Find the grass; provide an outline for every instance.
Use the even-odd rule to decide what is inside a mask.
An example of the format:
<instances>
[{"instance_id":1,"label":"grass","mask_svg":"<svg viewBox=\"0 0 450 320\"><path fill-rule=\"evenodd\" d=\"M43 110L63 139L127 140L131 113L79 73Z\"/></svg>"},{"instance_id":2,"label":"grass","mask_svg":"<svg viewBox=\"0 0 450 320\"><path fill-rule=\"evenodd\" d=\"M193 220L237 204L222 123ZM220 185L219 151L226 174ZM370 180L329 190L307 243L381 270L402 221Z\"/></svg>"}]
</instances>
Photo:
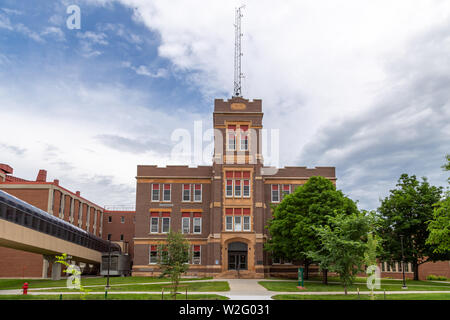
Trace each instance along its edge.
<instances>
[{"instance_id":1,"label":"grass","mask_svg":"<svg viewBox=\"0 0 450 320\"><path fill-rule=\"evenodd\" d=\"M282 295L278 295L272 296L272 299L279 300L370 300L370 296L365 294L361 294L360 296L354 294L342 295L304 295L284 294ZM450 300L450 292L448 293L432 293L410 294L386 294L386 300ZM375 295L375 300L384 300L384 294Z\"/></svg>"},{"instance_id":2,"label":"grass","mask_svg":"<svg viewBox=\"0 0 450 320\"><path fill-rule=\"evenodd\" d=\"M387 280L381 279L381 289L375 290L376 291L437 291L450 291L450 284L442 283L437 283L425 281L419 281L409 280L406 282L408 289L402 289L402 281L392 280ZM301 292L297 289L298 281L259 281L258 283L270 291L291 292ZM308 289L305 291L315 292L338 291L344 291L344 287L340 283L330 282L327 286L320 282L309 281L305 281L304 286ZM355 283L347 288L350 291L357 291L358 287L362 291L368 291L365 280L363 281L357 279Z\"/></svg>"},{"instance_id":3,"label":"grass","mask_svg":"<svg viewBox=\"0 0 450 320\"><path fill-rule=\"evenodd\" d=\"M227 291L231 290L227 281L208 281L206 282L193 282L181 284L182 285L187 285L188 292L206 292ZM154 284L132 284L128 285L112 286L109 290L109 292L113 291L114 292L121 291L125 292L128 291L132 291L161 292L164 286L171 285L167 283L161 284L156 283ZM56 289L38 290L44 292L54 292L65 291L63 292L79 291L75 289ZM105 289L104 286L99 286L97 287L93 287L85 288L93 292L104 292ZM187 288L181 287L177 290L184 292ZM164 288L165 293L171 290L168 288Z\"/></svg>"},{"instance_id":4,"label":"grass","mask_svg":"<svg viewBox=\"0 0 450 320\"><path fill-rule=\"evenodd\" d=\"M161 294L111 294L107 296L107 300L161 300ZM60 300L60 295L0 295L0 300ZM228 298L224 296L212 294L188 294L188 300L228 300ZM104 295L100 294L89 294L86 296L86 300L105 300ZM80 295L78 294L72 294L68 295L63 295L61 300L81 300ZM164 295L164 300L172 300L171 295ZM178 296L177 300L184 300L185 296L182 294Z\"/></svg>"},{"instance_id":5,"label":"grass","mask_svg":"<svg viewBox=\"0 0 450 320\"><path fill-rule=\"evenodd\" d=\"M21 289L24 283L27 281L30 289L37 288L45 288L62 287L66 287L66 279L57 280L45 279L0 279L0 290L15 289ZM166 282L171 281L167 278L151 277L110 277L110 285L123 284L151 283ZM97 285L101 286L105 286L107 281L106 277L83 277L81 280L81 284L84 286ZM193 280L208 280L213 278L211 276L206 278L182 278L181 282L182 281Z\"/></svg>"}]
</instances>

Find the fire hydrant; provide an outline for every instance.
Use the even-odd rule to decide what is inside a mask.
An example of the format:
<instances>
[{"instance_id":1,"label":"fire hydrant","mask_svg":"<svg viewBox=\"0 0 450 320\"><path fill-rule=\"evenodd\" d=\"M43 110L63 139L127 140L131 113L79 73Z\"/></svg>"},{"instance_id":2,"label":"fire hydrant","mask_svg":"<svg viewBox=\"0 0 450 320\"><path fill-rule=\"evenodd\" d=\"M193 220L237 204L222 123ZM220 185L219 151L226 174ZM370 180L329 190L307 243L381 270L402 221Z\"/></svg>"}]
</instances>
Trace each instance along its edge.
<instances>
[{"instance_id":1,"label":"fire hydrant","mask_svg":"<svg viewBox=\"0 0 450 320\"><path fill-rule=\"evenodd\" d=\"M29 283L25 282L22 288L23 290L23 295L27 295L28 285L28 284Z\"/></svg>"}]
</instances>

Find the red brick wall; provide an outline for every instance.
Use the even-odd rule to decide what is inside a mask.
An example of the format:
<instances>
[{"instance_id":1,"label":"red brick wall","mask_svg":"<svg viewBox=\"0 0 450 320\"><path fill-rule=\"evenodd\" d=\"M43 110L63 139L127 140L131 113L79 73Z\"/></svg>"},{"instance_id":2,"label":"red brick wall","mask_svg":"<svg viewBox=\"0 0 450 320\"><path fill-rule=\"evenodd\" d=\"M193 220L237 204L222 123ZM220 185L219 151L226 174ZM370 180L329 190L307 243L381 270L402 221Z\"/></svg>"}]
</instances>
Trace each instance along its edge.
<instances>
[{"instance_id":1,"label":"red brick wall","mask_svg":"<svg viewBox=\"0 0 450 320\"><path fill-rule=\"evenodd\" d=\"M134 245L133 241L135 230L135 212L125 211L104 211L103 220L103 227L102 238L107 240L108 234L111 234L111 241L120 241L120 235L123 234L124 236L124 241L129 243L128 244L129 253L132 260L134 256ZM108 218L110 215L112 218L112 222L108 223ZM125 219L125 223L121 223L121 219L122 215Z\"/></svg>"},{"instance_id":2,"label":"red brick wall","mask_svg":"<svg viewBox=\"0 0 450 320\"><path fill-rule=\"evenodd\" d=\"M42 277L43 263L43 256L39 254L23 251L13 249L4 247L0 247L0 277Z\"/></svg>"},{"instance_id":3,"label":"red brick wall","mask_svg":"<svg viewBox=\"0 0 450 320\"><path fill-rule=\"evenodd\" d=\"M0 184L0 189L32 205L37 207L42 210L47 211L48 207L48 203L49 191L48 189L19 189L3 188Z\"/></svg>"}]
</instances>

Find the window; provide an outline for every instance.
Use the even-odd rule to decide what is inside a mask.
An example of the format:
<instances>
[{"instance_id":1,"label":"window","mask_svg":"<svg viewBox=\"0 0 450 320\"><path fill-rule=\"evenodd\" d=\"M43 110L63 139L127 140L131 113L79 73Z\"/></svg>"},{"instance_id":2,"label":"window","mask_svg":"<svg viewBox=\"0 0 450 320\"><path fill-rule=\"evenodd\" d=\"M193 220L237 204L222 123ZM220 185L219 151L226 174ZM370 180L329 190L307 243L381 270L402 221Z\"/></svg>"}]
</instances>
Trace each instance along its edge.
<instances>
[{"instance_id":1,"label":"window","mask_svg":"<svg viewBox=\"0 0 450 320\"><path fill-rule=\"evenodd\" d=\"M291 192L291 186L289 185L283 185L283 191L282 189L283 198L285 197L283 196L289 195Z\"/></svg>"},{"instance_id":2,"label":"window","mask_svg":"<svg viewBox=\"0 0 450 320\"><path fill-rule=\"evenodd\" d=\"M225 208L225 231L232 231L236 232L247 231L251 231L251 208Z\"/></svg>"},{"instance_id":3,"label":"window","mask_svg":"<svg viewBox=\"0 0 450 320\"><path fill-rule=\"evenodd\" d=\"M125 217L123 216L121 216L121 223L125 223Z\"/></svg>"},{"instance_id":4,"label":"window","mask_svg":"<svg viewBox=\"0 0 450 320\"><path fill-rule=\"evenodd\" d=\"M160 188L159 184L152 184L152 196L151 201L156 201L156 202L160 200Z\"/></svg>"},{"instance_id":5,"label":"window","mask_svg":"<svg viewBox=\"0 0 450 320\"><path fill-rule=\"evenodd\" d=\"M171 185L169 184L164 184L163 197L163 201L171 201Z\"/></svg>"},{"instance_id":6,"label":"window","mask_svg":"<svg viewBox=\"0 0 450 320\"><path fill-rule=\"evenodd\" d=\"M199 245L195 245L193 246L193 250L192 263L195 264L201 264L201 246Z\"/></svg>"},{"instance_id":7,"label":"window","mask_svg":"<svg viewBox=\"0 0 450 320\"><path fill-rule=\"evenodd\" d=\"M246 231L250 231L251 227L250 226L250 216L243 216L243 230Z\"/></svg>"},{"instance_id":8,"label":"window","mask_svg":"<svg viewBox=\"0 0 450 320\"><path fill-rule=\"evenodd\" d=\"M163 217L162 220L162 233L168 233L170 228L170 217Z\"/></svg>"},{"instance_id":9,"label":"window","mask_svg":"<svg viewBox=\"0 0 450 320\"><path fill-rule=\"evenodd\" d=\"M107 240L111 240L111 236L113 235L109 234L107 236Z\"/></svg>"},{"instance_id":10,"label":"window","mask_svg":"<svg viewBox=\"0 0 450 320\"><path fill-rule=\"evenodd\" d=\"M233 195L233 180L229 179L227 179L226 182L227 183L226 188L226 197L232 197Z\"/></svg>"},{"instance_id":11,"label":"window","mask_svg":"<svg viewBox=\"0 0 450 320\"><path fill-rule=\"evenodd\" d=\"M190 217L188 216L186 217L182 217L182 233L190 233Z\"/></svg>"},{"instance_id":12,"label":"window","mask_svg":"<svg viewBox=\"0 0 450 320\"><path fill-rule=\"evenodd\" d=\"M194 201L197 202L201 202L202 200L202 185L200 184L195 184L194 187Z\"/></svg>"},{"instance_id":13,"label":"window","mask_svg":"<svg viewBox=\"0 0 450 320\"><path fill-rule=\"evenodd\" d=\"M191 185L189 184L183 184L183 196L182 201L191 201Z\"/></svg>"},{"instance_id":14,"label":"window","mask_svg":"<svg viewBox=\"0 0 450 320\"><path fill-rule=\"evenodd\" d=\"M194 217L193 220L193 233L197 233L197 234L201 233L201 221L202 221L201 217Z\"/></svg>"},{"instance_id":15,"label":"window","mask_svg":"<svg viewBox=\"0 0 450 320\"><path fill-rule=\"evenodd\" d=\"M150 232L153 233L158 233L159 225L159 217L155 216L152 216L151 219L151 225Z\"/></svg>"},{"instance_id":16,"label":"window","mask_svg":"<svg viewBox=\"0 0 450 320\"><path fill-rule=\"evenodd\" d=\"M271 192L272 198L272 202L278 202L280 201L279 186L277 185L271 185Z\"/></svg>"},{"instance_id":17,"label":"window","mask_svg":"<svg viewBox=\"0 0 450 320\"><path fill-rule=\"evenodd\" d=\"M230 125L229 124L227 133L228 147L227 151L235 151L236 149L236 126L234 125Z\"/></svg>"},{"instance_id":18,"label":"window","mask_svg":"<svg viewBox=\"0 0 450 320\"><path fill-rule=\"evenodd\" d=\"M226 231L232 231L233 229L233 216L226 216Z\"/></svg>"},{"instance_id":19,"label":"window","mask_svg":"<svg viewBox=\"0 0 450 320\"><path fill-rule=\"evenodd\" d=\"M247 178L246 180L243 180L243 196L246 197L250 197L250 182Z\"/></svg>"},{"instance_id":20,"label":"window","mask_svg":"<svg viewBox=\"0 0 450 320\"><path fill-rule=\"evenodd\" d=\"M152 264L157 264L158 260L158 253L157 246L155 245L151 245L150 248L150 256L149 263Z\"/></svg>"},{"instance_id":21,"label":"window","mask_svg":"<svg viewBox=\"0 0 450 320\"><path fill-rule=\"evenodd\" d=\"M124 236L122 233L120 236L120 240L123 241L124 240Z\"/></svg>"},{"instance_id":22,"label":"window","mask_svg":"<svg viewBox=\"0 0 450 320\"><path fill-rule=\"evenodd\" d=\"M234 231L240 231L242 230L241 221L241 216L234 216Z\"/></svg>"},{"instance_id":23,"label":"window","mask_svg":"<svg viewBox=\"0 0 450 320\"><path fill-rule=\"evenodd\" d=\"M247 151L248 149L248 126L246 125L241 125L240 128L240 150L243 151Z\"/></svg>"},{"instance_id":24,"label":"window","mask_svg":"<svg viewBox=\"0 0 450 320\"><path fill-rule=\"evenodd\" d=\"M241 195L241 180L235 180L234 183L235 183L234 194L235 197L240 197Z\"/></svg>"},{"instance_id":25,"label":"window","mask_svg":"<svg viewBox=\"0 0 450 320\"><path fill-rule=\"evenodd\" d=\"M112 221L112 216L108 216L108 223L111 223Z\"/></svg>"}]
</instances>

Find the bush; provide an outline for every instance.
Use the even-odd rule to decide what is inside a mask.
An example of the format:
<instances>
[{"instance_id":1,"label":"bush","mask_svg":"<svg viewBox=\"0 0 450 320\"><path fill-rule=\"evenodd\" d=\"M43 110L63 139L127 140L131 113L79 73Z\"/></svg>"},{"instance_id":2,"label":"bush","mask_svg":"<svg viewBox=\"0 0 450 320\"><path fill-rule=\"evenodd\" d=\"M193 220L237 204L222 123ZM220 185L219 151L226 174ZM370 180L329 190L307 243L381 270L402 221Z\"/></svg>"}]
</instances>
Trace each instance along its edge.
<instances>
[{"instance_id":1,"label":"bush","mask_svg":"<svg viewBox=\"0 0 450 320\"><path fill-rule=\"evenodd\" d=\"M440 276L431 274L427 276L427 280L432 280L445 281L448 279L444 276Z\"/></svg>"}]
</instances>

